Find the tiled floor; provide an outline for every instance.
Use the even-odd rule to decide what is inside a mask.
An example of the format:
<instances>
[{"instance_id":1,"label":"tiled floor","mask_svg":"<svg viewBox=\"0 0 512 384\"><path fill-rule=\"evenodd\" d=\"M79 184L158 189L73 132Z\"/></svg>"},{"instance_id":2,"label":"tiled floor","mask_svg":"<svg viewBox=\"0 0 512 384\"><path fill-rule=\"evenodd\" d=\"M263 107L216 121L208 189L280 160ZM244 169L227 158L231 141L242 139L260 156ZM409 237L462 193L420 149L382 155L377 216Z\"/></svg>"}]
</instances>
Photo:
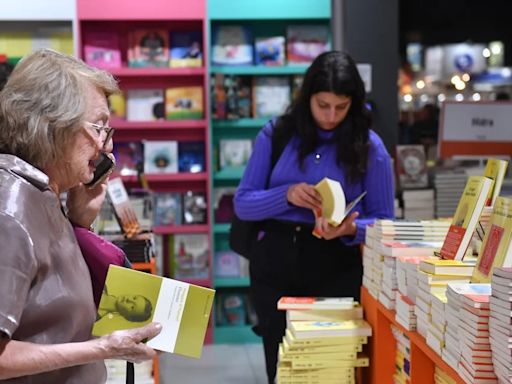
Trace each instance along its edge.
<instances>
[{"instance_id":1,"label":"tiled floor","mask_svg":"<svg viewBox=\"0 0 512 384\"><path fill-rule=\"evenodd\" d=\"M263 349L262 344L243 344L239 345L229 344L204 345L202 356L199 360L187 358L171 354L162 354L159 359L160 369L160 384L254 384L266 384L266 379Z\"/></svg>"}]
</instances>

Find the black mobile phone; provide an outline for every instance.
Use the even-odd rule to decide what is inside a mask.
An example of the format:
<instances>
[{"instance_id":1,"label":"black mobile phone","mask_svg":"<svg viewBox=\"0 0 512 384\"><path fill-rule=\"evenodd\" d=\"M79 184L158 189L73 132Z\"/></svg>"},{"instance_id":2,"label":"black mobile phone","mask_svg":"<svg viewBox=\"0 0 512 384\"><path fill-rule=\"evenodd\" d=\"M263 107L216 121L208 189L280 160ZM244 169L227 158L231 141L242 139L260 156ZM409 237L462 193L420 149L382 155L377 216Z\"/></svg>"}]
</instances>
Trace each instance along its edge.
<instances>
[{"instance_id":1,"label":"black mobile phone","mask_svg":"<svg viewBox=\"0 0 512 384\"><path fill-rule=\"evenodd\" d=\"M113 170L115 166L115 161L113 160L113 156L109 156L109 155L101 151L99 159L95 161L95 166L94 177L89 183L85 184L88 188L94 188L107 177L108 177Z\"/></svg>"}]
</instances>

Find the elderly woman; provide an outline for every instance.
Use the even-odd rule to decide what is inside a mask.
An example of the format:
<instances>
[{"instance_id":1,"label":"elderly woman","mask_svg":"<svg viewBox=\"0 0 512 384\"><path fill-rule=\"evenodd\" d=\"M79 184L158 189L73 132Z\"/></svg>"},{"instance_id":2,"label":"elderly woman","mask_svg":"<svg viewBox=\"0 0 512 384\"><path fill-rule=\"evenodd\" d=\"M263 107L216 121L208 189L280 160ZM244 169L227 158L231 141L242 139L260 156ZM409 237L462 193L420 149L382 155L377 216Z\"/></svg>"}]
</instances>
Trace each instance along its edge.
<instances>
[{"instance_id":1,"label":"elderly woman","mask_svg":"<svg viewBox=\"0 0 512 384\"><path fill-rule=\"evenodd\" d=\"M154 323L141 328L116 332L97 339L91 339L91 331L96 315L89 271L76 240L71 223L88 228L98 212L106 192L105 182L92 189L83 186L93 179L94 165L102 149L111 150L107 96L118 90L115 80L107 73L89 67L79 60L48 50L41 50L26 57L16 66L0 96L0 245L0 380L7 379L11 383L100 383L106 381L106 371L102 360L107 358L122 359L137 362L153 358L156 352L140 341L157 335L161 327ZM68 190L67 216L60 203L59 195Z\"/></svg>"}]
</instances>

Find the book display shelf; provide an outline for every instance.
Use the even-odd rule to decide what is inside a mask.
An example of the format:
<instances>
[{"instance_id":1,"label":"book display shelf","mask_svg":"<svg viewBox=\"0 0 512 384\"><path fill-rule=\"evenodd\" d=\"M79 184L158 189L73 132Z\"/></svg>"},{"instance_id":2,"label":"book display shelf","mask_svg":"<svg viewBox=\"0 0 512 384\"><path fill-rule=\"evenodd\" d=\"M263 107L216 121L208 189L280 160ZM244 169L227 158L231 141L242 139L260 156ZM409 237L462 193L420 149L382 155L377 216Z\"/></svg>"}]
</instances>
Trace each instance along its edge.
<instances>
[{"instance_id":1,"label":"book display shelf","mask_svg":"<svg viewBox=\"0 0 512 384\"><path fill-rule=\"evenodd\" d=\"M216 204L221 211L224 193L232 194L239 183L244 171L244 164L226 163L226 146L232 145L249 153L243 157L246 162L250 153L251 142L262 127L272 116L261 117L255 112L254 85L258 78L287 78L291 85L293 76L303 75L307 67L308 63L290 63L286 56L286 39L288 27L305 25L322 26L328 31L331 17L331 0L312 1L308 0L274 0L248 1L210 0L206 2L208 8L209 56L210 101L211 105L210 116L212 187L211 195L216 201L211 207L214 266L219 265L215 261L217 255L229 251L228 241L231 217L227 215L217 215ZM220 277L219 271L213 268L213 286L217 289L216 302L214 309L214 343L239 343L260 342L260 338L256 337L251 328L251 306L248 297L249 277L247 277L247 268L238 276ZM284 61L265 65L257 59L258 51L255 47L257 41L264 38L280 39L279 49L284 55ZM224 47L228 52L232 43L230 39L239 39L241 35L245 35L245 47L235 49L232 54L242 60L230 60L230 52L219 53L218 47ZM223 300L227 296L240 297L242 307L235 313L225 306L237 306L231 301ZM237 93L236 112L232 113L233 105L230 100L230 87L234 84ZM219 113L219 103L226 103L227 114ZM272 43L268 43L269 53L275 53ZM230 312L219 317L219 311ZM247 60L247 55L253 55L252 59ZM233 144L222 145L231 140ZM223 95L219 97L219 87Z\"/></svg>"},{"instance_id":2,"label":"book display shelf","mask_svg":"<svg viewBox=\"0 0 512 384\"><path fill-rule=\"evenodd\" d=\"M76 2L69 0L56 0L48 3L35 0L22 0L14 2L4 2L0 14L0 54L7 55L8 62L14 65L24 56L37 49L44 48L51 48L67 54L72 54L76 52L76 7Z\"/></svg>"},{"instance_id":3,"label":"book display shelf","mask_svg":"<svg viewBox=\"0 0 512 384\"><path fill-rule=\"evenodd\" d=\"M77 0L78 55L91 64L96 54L101 58L97 66L110 72L118 81L124 96L122 114L113 113L109 124L115 129L114 152L116 143L167 142L179 147L183 143L203 143L203 167L198 171L177 171L147 173L144 177L150 192L156 194L165 193L184 194L188 192L204 194L209 203L209 141L207 97L207 81L205 63L206 19L206 4L204 0L190 0L185 3L175 0L151 0L131 2L129 7L124 1ZM160 269L166 277L173 277L173 257L172 240L175 235L201 235L208 238L204 248L208 249L207 276L184 278L179 278L193 284L211 287L211 246L210 215L207 214L206 222L199 224L168 224L153 226L153 232L162 237L162 264ZM197 37L201 43L199 48L203 59L193 64L171 64L171 54L159 61L161 55L165 56L172 46L172 39L179 34ZM169 98L167 93L172 89L195 89L194 107L199 111L194 115L183 115L170 117L168 111L177 104L190 106L191 102L183 95L172 101L173 107L169 108ZM130 92L149 92L157 90L161 99L157 102L150 98L137 100L137 105L130 111L131 106L129 96ZM136 174L120 175L128 190L145 186ZM212 331L209 326L205 342L212 342ZM169 163L178 162L175 148ZM109 51L108 55L101 53L106 46ZM129 115L137 109L137 114ZM136 266L143 269L148 266Z\"/></svg>"},{"instance_id":4,"label":"book display shelf","mask_svg":"<svg viewBox=\"0 0 512 384\"><path fill-rule=\"evenodd\" d=\"M456 383L461 384L465 383L455 371L435 352L428 346L424 338L416 332L407 330L395 321L395 312L387 309L377 300L372 297L366 288L362 286L361 299L364 310L365 318L372 327L373 333L368 345L371 364L365 371L365 383L380 384L393 383L393 376L396 371L396 341L391 330L391 324L401 330L410 340L411 345L410 356L410 379L413 384L434 384L434 374L436 365L450 376Z\"/></svg>"}]
</instances>

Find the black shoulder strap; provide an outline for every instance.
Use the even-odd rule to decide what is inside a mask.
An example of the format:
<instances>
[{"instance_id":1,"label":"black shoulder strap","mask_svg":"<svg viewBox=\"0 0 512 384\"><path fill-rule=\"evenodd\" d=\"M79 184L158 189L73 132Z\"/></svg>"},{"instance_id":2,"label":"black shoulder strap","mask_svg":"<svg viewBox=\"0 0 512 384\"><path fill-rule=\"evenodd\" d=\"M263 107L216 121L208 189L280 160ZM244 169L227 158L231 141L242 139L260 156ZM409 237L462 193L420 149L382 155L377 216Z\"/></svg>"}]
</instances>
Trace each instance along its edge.
<instances>
[{"instance_id":1,"label":"black shoulder strap","mask_svg":"<svg viewBox=\"0 0 512 384\"><path fill-rule=\"evenodd\" d=\"M284 150L284 149L288 143L289 139L289 138L284 139L286 140L278 140L276 137L274 130L275 130L275 126L273 120L271 120L272 130L272 134L271 138L272 142L271 163L271 167L268 178L270 179L270 176L276 164Z\"/></svg>"}]
</instances>

